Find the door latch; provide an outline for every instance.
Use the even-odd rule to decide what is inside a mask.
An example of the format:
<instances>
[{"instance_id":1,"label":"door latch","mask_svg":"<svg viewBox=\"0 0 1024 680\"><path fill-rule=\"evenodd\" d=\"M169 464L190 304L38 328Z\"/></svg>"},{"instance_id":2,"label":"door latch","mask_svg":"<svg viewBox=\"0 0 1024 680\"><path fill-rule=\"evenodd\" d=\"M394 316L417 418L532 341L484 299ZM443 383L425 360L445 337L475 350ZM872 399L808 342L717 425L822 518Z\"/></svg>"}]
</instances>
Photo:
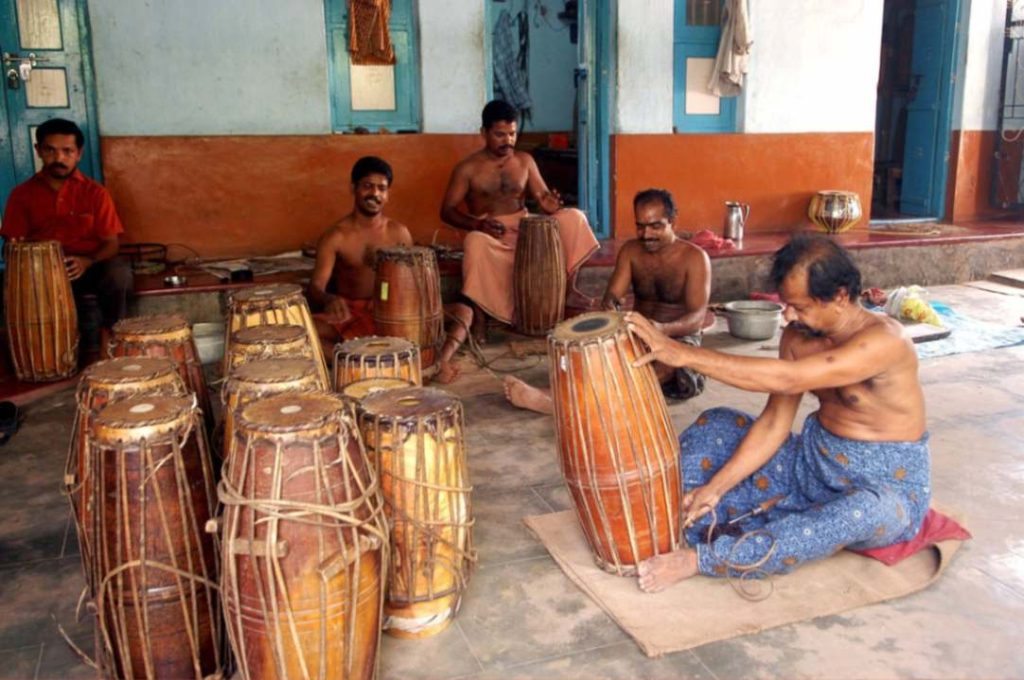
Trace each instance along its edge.
<instances>
[{"instance_id":1,"label":"door latch","mask_svg":"<svg viewBox=\"0 0 1024 680\"><path fill-rule=\"evenodd\" d=\"M22 81L29 81L30 79L34 64L34 59L22 59L18 65L18 73Z\"/></svg>"},{"instance_id":2,"label":"door latch","mask_svg":"<svg viewBox=\"0 0 1024 680\"><path fill-rule=\"evenodd\" d=\"M8 89L13 90L17 90L20 88L21 80L18 73L15 69L11 68L6 73L6 80Z\"/></svg>"}]
</instances>

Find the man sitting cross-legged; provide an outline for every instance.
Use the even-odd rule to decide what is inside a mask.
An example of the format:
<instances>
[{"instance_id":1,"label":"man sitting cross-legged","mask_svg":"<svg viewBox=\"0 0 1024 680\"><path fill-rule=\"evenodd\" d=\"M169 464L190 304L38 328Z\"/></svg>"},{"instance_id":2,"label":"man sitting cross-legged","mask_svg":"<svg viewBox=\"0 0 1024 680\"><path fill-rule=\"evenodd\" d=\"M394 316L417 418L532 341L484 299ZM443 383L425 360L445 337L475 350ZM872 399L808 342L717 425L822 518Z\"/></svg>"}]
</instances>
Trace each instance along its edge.
<instances>
[{"instance_id":1,"label":"man sitting cross-legged","mask_svg":"<svg viewBox=\"0 0 1024 680\"><path fill-rule=\"evenodd\" d=\"M648 189L638 193L633 200L638 237L626 243L620 251L603 299L605 309L620 309L631 286L634 294L634 309L653 321L656 328L681 342L699 346L710 293L710 260L703 250L675 236L674 225L677 210L673 197L667 190ZM699 395L704 390L705 377L688 368L676 368L656 362L655 369L667 397L688 399ZM553 413L553 404L549 392L528 385L518 378L508 376L504 379L506 396L513 405L543 413Z\"/></svg>"}]
</instances>

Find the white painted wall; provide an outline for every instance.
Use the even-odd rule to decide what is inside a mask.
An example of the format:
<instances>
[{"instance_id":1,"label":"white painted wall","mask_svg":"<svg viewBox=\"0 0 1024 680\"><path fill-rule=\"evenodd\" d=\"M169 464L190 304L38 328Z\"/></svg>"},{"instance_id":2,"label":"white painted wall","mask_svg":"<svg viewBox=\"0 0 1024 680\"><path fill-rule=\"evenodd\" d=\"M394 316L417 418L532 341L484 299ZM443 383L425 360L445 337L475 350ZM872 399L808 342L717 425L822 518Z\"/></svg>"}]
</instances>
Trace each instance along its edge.
<instances>
[{"instance_id":1,"label":"white painted wall","mask_svg":"<svg viewBox=\"0 0 1024 680\"><path fill-rule=\"evenodd\" d=\"M486 101L484 39L484 4L479 0L419 0L419 10L424 133L473 133L480 129L480 113Z\"/></svg>"},{"instance_id":2,"label":"white painted wall","mask_svg":"<svg viewBox=\"0 0 1024 680\"><path fill-rule=\"evenodd\" d=\"M954 111L954 128L970 130L995 130L998 124L999 90L1002 68L1003 40L1006 12L1005 0L968 0L962 6L960 21L961 31L966 31L965 55L959 60L961 65L957 85L959 106Z\"/></svg>"},{"instance_id":3,"label":"white painted wall","mask_svg":"<svg viewBox=\"0 0 1024 680\"><path fill-rule=\"evenodd\" d=\"M673 0L618 0L618 27L617 82L615 128L616 133L672 133L673 81ZM782 0L767 0L774 3Z\"/></svg>"},{"instance_id":4,"label":"white painted wall","mask_svg":"<svg viewBox=\"0 0 1024 680\"><path fill-rule=\"evenodd\" d=\"M101 135L293 134L330 132L330 119L327 92L327 62L323 0L182 0L146 2L135 0L89 0Z\"/></svg>"},{"instance_id":5,"label":"white painted wall","mask_svg":"<svg viewBox=\"0 0 1024 680\"><path fill-rule=\"evenodd\" d=\"M858 132L874 130L877 84L879 69L883 0L750 0L750 10L754 39L744 103L743 131L762 133L811 132Z\"/></svg>"}]
</instances>

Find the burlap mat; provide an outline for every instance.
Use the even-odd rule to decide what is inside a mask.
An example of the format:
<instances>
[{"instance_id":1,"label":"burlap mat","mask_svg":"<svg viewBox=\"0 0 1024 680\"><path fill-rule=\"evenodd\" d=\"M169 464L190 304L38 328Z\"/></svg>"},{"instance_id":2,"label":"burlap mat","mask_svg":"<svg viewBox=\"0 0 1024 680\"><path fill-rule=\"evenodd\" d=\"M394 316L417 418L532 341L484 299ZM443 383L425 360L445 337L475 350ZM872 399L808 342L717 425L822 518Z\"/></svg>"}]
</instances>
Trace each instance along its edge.
<instances>
[{"instance_id":1,"label":"burlap mat","mask_svg":"<svg viewBox=\"0 0 1024 680\"><path fill-rule=\"evenodd\" d=\"M645 594L638 589L635 578L612 576L596 567L573 510L523 518L524 522L539 538L570 579L586 593L634 639L648 657L654 657L791 623L833 614L907 595L923 589L936 581L961 545L961 541L947 541L918 552L892 568L872 559L844 551L825 560L803 566L789 575L774 577L774 592L765 601L749 602L741 598L725 580L697 577L678 584L658 594Z\"/></svg>"}]
</instances>

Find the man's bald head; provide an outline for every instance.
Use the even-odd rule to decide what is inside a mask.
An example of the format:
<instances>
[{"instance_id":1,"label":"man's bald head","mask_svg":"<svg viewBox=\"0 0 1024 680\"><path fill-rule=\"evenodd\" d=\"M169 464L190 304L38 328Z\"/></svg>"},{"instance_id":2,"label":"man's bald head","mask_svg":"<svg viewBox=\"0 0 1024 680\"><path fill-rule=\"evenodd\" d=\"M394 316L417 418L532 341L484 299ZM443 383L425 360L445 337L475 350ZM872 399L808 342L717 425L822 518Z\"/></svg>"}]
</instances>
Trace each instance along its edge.
<instances>
[{"instance_id":1,"label":"man's bald head","mask_svg":"<svg viewBox=\"0 0 1024 680\"><path fill-rule=\"evenodd\" d=\"M858 299L861 289L861 273L848 252L829 237L813 234L797 234L792 236L789 242L774 254L771 277L776 289L780 288L784 279L799 268L807 272L808 293L811 298L822 301L832 301L841 290L845 290L849 300L854 301Z\"/></svg>"}]
</instances>

